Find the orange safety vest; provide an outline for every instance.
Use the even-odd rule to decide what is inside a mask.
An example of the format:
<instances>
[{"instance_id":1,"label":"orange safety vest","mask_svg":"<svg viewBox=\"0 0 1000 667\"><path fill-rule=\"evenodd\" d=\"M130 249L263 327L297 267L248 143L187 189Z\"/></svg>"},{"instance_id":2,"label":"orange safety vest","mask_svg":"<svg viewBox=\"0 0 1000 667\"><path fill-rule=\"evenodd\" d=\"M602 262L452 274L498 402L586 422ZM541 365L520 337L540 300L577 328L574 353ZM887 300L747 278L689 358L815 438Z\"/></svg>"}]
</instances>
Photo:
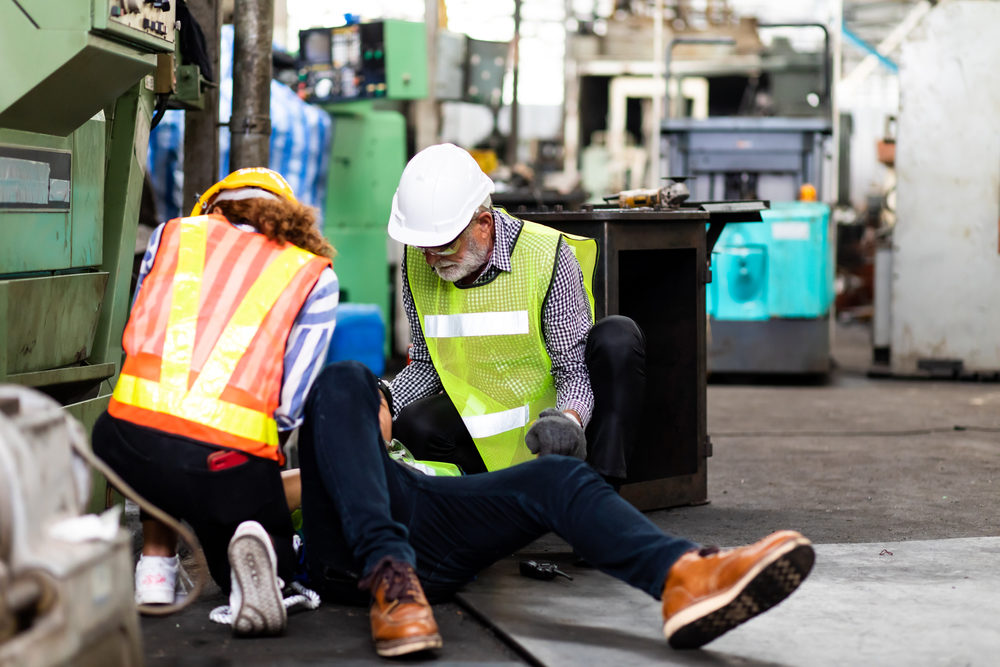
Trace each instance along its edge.
<instances>
[{"instance_id":1,"label":"orange safety vest","mask_svg":"<svg viewBox=\"0 0 1000 667\"><path fill-rule=\"evenodd\" d=\"M164 226L153 267L144 280L122 337L126 358L107 411L114 417L145 426L284 463L274 413L279 405L285 346L293 321L329 260L290 244L279 245L260 234L240 231L221 216L209 215L172 220Z\"/></svg>"}]
</instances>

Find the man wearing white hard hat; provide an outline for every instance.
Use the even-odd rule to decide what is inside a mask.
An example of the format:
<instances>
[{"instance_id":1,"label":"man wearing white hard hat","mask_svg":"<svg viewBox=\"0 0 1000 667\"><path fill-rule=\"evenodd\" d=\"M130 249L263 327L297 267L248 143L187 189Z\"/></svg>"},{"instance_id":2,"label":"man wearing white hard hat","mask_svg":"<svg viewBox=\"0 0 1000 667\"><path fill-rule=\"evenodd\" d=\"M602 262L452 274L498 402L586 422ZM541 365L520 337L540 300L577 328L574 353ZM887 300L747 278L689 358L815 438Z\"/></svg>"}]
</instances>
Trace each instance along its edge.
<instances>
[{"instance_id":1,"label":"man wearing white hard hat","mask_svg":"<svg viewBox=\"0 0 1000 667\"><path fill-rule=\"evenodd\" d=\"M467 151L448 143L425 148L407 163L394 198L387 233L406 246L402 267L403 300L412 335L411 362L392 383L396 414L394 432L420 458L458 463L468 474L504 468L540 455L560 454L585 459L614 486L623 482L641 408L644 389L645 344L643 334L631 319L613 315L594 325L591 286L597 251L596 242L516 218L491 205L494 184Z\"/></svg>"}]
</instances>

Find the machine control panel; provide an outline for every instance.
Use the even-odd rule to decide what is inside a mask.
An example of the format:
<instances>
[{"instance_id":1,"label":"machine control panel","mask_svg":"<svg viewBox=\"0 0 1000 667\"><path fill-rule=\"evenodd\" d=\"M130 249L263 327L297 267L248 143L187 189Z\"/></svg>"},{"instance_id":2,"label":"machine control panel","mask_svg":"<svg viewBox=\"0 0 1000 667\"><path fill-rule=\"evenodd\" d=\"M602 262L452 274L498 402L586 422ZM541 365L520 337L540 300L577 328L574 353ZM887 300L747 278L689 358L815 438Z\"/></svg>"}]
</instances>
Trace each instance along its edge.
<instances>
[{"instance_id":1,"label":"machine control panel","mask_svg":"<svg viewBox=\"0 0 1000 667\"><path fill-rule=\"evenodd\" d=\"M302 81L308 97L315 101L326 101L383 97L387 96L384 68L384 46L380 40L377 46L371 43L374 25L370 24L362 25L356 24L332 29L314 29L305 31L300 35L301 49L304 62Z\"/></svg>"},{"instance_id":2,"label":"machine control panel","mask_svg":"<svg viewBox=\"0 0 1000 667\"><path fill-rule=\"evenodd\" d=\"M308 29L300 32L300 94L310 101L327 102L382 98L401 99L416 99L426 95L426 44L423 25L396 21L380 21L339 27Z\"/></svg>"},{"instance_id":3,"label":"machine control panel","mask_svg":"<svg viewBox=\"0 0 1000 667\"><path fill-rule=\"evenodd\" d=\"M95 0L95 29L103 29L129 41L136 41L163 51L173 50L176 15L176 0Z\"/></svg>"}]
</instances>

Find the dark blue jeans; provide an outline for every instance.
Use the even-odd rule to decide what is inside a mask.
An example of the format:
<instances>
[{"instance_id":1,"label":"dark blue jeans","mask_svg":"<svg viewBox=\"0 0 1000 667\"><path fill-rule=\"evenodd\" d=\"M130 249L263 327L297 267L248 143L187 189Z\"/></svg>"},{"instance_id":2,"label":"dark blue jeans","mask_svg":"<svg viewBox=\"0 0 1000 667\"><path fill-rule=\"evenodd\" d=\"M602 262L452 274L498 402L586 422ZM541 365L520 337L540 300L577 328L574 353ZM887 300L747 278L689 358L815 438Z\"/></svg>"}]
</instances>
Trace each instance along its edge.
<instances>
[{"instance_id":1,"label":"dark blue jeans","mask_svg":"<svg viewBox=\"0 0 1000 667\"><path fill-rule=\"evenodd\" d=\"M585 462L552 455L499 471L452 478L429 477L411 470L387 457L376 419L381 399L374 376L358 362L339 362L326 368L314 384L307 403L306 418L299 440L306 556L311 582L327 595L349 598L359 576L367 573L384 555L413 563L430 599L447 597L483 569L552 530L566 540L580 556L599 569L659 598L667 571L684 552L697 547L696 543L666 535L622 498Z\"/></svg>"}]
</instances>

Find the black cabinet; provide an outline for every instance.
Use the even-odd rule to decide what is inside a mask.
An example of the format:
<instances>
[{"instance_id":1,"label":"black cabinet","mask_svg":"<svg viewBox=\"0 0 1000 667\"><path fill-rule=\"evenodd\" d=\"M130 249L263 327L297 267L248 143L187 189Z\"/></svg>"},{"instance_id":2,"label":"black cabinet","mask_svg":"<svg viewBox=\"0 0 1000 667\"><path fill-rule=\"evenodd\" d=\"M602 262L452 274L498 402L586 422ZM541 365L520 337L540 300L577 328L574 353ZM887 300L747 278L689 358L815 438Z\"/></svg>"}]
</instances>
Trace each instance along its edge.
<instances>
[{"instance_id":1,"label":"black cabinet","mask_svg":"<svg viewBox=\"0 0 1000 667\"><path fill-rule=\"evenodd\" d=\"M632 318L645 333L647 349L647 388L643 420L628 468L629 475L621 494L641 510L707 502L706 459L711 453L706 431L706 340L705 283L710 281L709 252L723 225L729 221L758 222L765 202L700 203L668 210L598 208L567 212L517 212L516 216L564 231L597 239L600 253L594 278L596 317L619 314Z\"/></svg>"}]
</instances>

